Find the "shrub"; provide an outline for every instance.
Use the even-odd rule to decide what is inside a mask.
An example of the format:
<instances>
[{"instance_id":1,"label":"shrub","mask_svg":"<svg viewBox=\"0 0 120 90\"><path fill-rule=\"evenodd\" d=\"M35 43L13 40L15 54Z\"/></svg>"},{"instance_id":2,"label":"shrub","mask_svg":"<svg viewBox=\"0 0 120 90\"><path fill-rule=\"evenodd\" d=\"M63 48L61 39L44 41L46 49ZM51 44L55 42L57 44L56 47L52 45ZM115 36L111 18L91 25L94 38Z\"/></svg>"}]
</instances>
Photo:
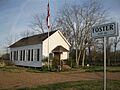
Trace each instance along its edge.
<instances>
[{"instance_id":1,"label":"shrub","mask_svg":"<svg viewBox=\"0 0 120 90\"><path fill-rule=\"evenodd\" d=\"M67 65L63 65L62 70L63 71L70 71L71 69L72 68Z\"/></svg>"},{"instance_id":2,"label":"shrub","mask_svg":"<svg viewBox=\"0 0 120 90\"><path fill-rule=\"evenodd\" d=\"M48 57L44 57L44 59L42 59L43 64L44 63L48 61Z\"/></svg>"},{"instance_id":3,"label":"shrub","mask_svg":"<svg viewBox=\"0 0 120 90\"><path fill-rule=\"evenodd\" d=\"M7 65L3 62L0 62L0 67L5 67Z\"/></svg>"},{"instance_id":4,"label":"shrub","mask_svg":"<svg viewBox=\"0 0 120 90\"><path fill-rule=\"evenodd\" d=\"M45 65L43 66L42 66L41 70L44 71L48 71L48 67L49 66Z\"/></svg>"},{"instance_id":5,"label":"shrub","mask_svg":"<svg viewBox=\"0 0 120 90\"><path fill-rule=\"evenodd\" d=\"M4 61L7 66L11 66L15 64L11 62L12 61L6 60Z\"/></svg>"},{"instance_id":6,"label":"shrub","mask_svg":"<svg viewBox=\"0 0 120 90\"><path fill-rule=\"evenodd\" d=\"M73 68L77 65L76 64L75 60L70 57L70 58L65 61L67 61L66 64L71 67Z\"/></svg>"},{"instance_id":7,"label":"shrub","mask_svg":"<svg viewBox=\"0 0 120 90\"><path fill-rule=\"evenodd\" d=\"M52 60L52 64L51 71L60 71L59 68L60 64L60 60L56 57L54 57L50 60Z\"/></svg>"},{"instance_id":8,"label":"shrub","mask_svg":"<svg viewBox=\"0 0 120 90\"><path fill-rule=\"evenodd\" d=\"M15 65L10 61L8 60L1 60L0 63L0 67L11 66Z\"/></svg>"},{"instance_id":9,"label":"shrub","mask_svg":"<svg viewBox=\"0 0 120 90\"><path fill-rule=\"evenodd\" d=\"M10 58L10 54L8 53L4 54L0 57L4 60L9 60Z\"/></svg>"}]
</instances>

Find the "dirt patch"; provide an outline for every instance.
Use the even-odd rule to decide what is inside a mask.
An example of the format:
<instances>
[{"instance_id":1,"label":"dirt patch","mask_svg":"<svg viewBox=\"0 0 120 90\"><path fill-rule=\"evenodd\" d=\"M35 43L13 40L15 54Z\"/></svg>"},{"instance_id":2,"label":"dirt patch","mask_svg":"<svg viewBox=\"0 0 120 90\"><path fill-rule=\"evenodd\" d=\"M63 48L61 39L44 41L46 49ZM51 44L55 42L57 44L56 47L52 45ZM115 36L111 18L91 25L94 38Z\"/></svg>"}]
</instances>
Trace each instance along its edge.
<instances>
[{"instance_id":1,"label":"dirt patch","mask_svg":"<svg viewBox=\"0 0 120 90\"><path fill-rule=\"evenodd\" d=\"M84 72L86 73L76 72L72 73L68 72L68 73L66 72L62 73L64 72L60 73L34 73L26 72L18 73L4 72L0 72L0 88L1 90L6 89L10 89L8 90L13 89L11 90L18 88L28 87L32 87L40 85L51 84L60 82L73 81L88 80L96 80L103 79L103 72ZM120 72L114 72L116 73L110 72L108 72L107 75L107 79L118 80L120 80Z\"/></svg>"}]
</instances>

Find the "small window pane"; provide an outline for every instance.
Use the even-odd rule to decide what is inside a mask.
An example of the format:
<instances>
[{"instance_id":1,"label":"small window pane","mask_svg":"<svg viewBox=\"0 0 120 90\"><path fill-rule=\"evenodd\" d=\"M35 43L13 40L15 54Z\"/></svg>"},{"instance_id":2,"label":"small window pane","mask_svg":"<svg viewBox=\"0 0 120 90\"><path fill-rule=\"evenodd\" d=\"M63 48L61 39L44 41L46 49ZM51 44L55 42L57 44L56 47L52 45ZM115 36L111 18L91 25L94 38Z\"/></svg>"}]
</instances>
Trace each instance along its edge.
<instances>
[{"instance_id":1,"label":"small window pane","mask_svg":"<svg viewBox=\"0 0 120 90\"><path fill-rule=\"evenodd\" d=\"M28 50L28 61L30 61L30 50Z\"/></svg>"},{"instance_id":2,"label":"small window pane","mask_svg":"<svg viewBox=\"0 0 120 90\"><path fill-rule=\"evenodd\" d=\"M11 54L10 60L12 60L12 51Z\"/></svg>"},{"instance_id":3,"label":"small window pane","mask_svg":"<svg viewBox=\"0 0 120 90\"><path fill-rule=\"evenodd\" d=\"M37 61L39 61L39 56L40 52L39 54L39 49L37 49Z\"/></svg>"},{"instance_id":4,"label":"small window pane","mask_svg":"<svg viewBox=\"0 0 120 90\"><path fill-rule=\"evenodd\" d=\"M22 61L22 49L20 52L20 61Z\"/></svg>"},{"instance_id":5,"label":"small window pane","mask_svg":"<svg viewBox=\"0 0 120 90\"><path fill-rule=\"evenodd\" d=\"M16 60L18 60L18 51L16 51Z\"/></svg>"},{"instance_id":6,"label":"small window pane","mask_svg":"<svg viewBox=\"0 0 120 90\"><path fill-rule=\"evenodd\" d=\"M31 61L33 61L33 48L31 51Z\"/></svg>"},{"instance_id":7,"label":"small window pane","mask_svg":"<svg viewBox=\"0 0 120 90\"><path fill-rule=\"evenodd\" d=\"M23 61L25 61L25 50L23 50Z\"/></svg>"}]
</instances>

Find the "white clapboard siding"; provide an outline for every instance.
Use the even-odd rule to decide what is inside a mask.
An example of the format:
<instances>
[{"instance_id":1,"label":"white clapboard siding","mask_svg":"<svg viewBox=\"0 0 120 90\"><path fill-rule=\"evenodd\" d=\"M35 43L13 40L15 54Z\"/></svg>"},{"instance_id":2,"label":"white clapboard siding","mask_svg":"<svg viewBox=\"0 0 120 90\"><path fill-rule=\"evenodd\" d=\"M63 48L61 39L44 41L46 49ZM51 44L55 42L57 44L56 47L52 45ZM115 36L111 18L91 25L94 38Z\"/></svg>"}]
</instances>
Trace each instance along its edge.
<instances>
[{"instance_id":1,"label":"white clapboard siding","mask_svg":"<svg viewBox=\"0 0 120 90\"><path fill-rule=\"evenodd\" d=\"M13 58L12 58L13 63L15 63L16 65L21 65L21 66L32 66L32 67L41 67L42 66L42 61L41 60L42 60L42 45L41 44L36 44L36 45L27 45L27 46L21 46L22 47L10 48L10 51L13 52L14 51L26 50L25 53L27 53L27 51L29 49L31 50L31 49L34 49L35 50L35 49L39 49L40 51L39 51L40 54L39 54L39 61L35 60L35 58L33 58L33 61L30 60L29 62L25 56L25 60L24 61L20 61L20 58L18 54L18 60L13 60ZM19 52L18 52L19 53ZM33 57L34 57L34 56Z\"/></svg>"},{"instance_id":2,"label":"white clapboard siding","mask_svg":"<svg viewBox=\"0 0 120 90\"><path fill-rule=\"evenodd\" d=\"M70 44L68 42L59 30L57 31L49 37L49 53L51 53L54 48L60 45L67 49L68 51L70 48ZM43 42L43 46L42 53L43 51L43 56L46 57L48 56L48 38L44 40ZM68 57L68 52L64 52L61 57L61 59L67 59Z\"/></svg>"}]
</instances>

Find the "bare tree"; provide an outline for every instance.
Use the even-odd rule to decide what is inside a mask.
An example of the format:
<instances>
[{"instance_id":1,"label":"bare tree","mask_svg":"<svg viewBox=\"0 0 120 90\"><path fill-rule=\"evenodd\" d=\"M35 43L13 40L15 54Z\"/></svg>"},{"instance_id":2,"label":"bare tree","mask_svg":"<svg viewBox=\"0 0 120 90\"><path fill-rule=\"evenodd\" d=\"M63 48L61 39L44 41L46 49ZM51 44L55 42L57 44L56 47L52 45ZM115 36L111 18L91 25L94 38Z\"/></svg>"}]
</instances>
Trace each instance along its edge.
<instances>
[{"instance_id":1,"label":"bare tree","mask_svg":"<svg viewBox=\"0 0 120 90\"><path fill-rule=\"evenodd\" d=\"M79 67L80 58L82 54L82 50L84 53L85 48L91 45L92 45L92 40L90 32L91 32L91 28L95 25L97 25L101 23L105 22L105 10L103 10L103 6L102 5L99 1L95 0L89 0L82 5L74 5L72 6L68 5L64 5L66 6L62 9L57 22L58 22L58 28L59 26L62 30L64 34L67 38L71 44L73 46L70 48L74 49L75 47L76 51L76 66ZM84 62L84 59L83 60Z\"/></svg>"},{"instance_id":2,"label":"bare tree","mask_svg":"<svg viewBox=\"0 0 120 90\"><path fill-rule=\"evenodd\" d=\"M40 16L37 14L33 16L33 22L32 20L31 25L29 25L30 28L36 32L41 33L42 33L46 32L48 28L47 29L46 19L46 15L44 14L40 15ZM56 24L56 20L54 19L50 19L50 27L51 31L58 29L57 28Z\"/></svg>"},{"instance_id":3,"label":"bare tree","mask_svg":"<svg viewBox=\"0 0 120 90\"><path fill-rule=\"evenodd\" d=\"M33 17L33 21L32 21L30 26L33 30L38 32L39 33L44 33L45 28L46 29L45 21L44 18L45 20L45 15L44 14L39 17L38 15L34 15Z\"/></svg>"},{"instance_id":4,"label":"bare tree","mask_svg":"<svg viewBox=\"0 0 120 90\"><path fill-rule=\"evenodd\" d=\"M14 39L12 34L11 34L7 36L2 44L2 54L4 54L8 55L9 53L9 46L14 42L15 38Z\"/></svg>"},{"instance_id":5,"label":"bare tree","mask_svg":"<svg viewBox=\"0 0 120 90\"><path fill-rule=\"evenodd\" d=\"M113 53L111 53L113 48L114 50L114 55L115 59L114 57L115 61L116 64L116 48L120 40L120 37L107 37L107 43L106 41L107 45L107 50L106 48L107 52L107 63L110 67L111 63L111 56L109 56ZM104 44L103 39L98 39L97 41L96 39L96 44L94 43L96 48L96 52L100 52L103 53L103 42Z\"/></svg>"},{"instance_id":6,"label":"bare tree","mask_svg":"<svg viewBox=\"0 0 120 90\"><path fill-rule=\"evenodd\" d=\"M117 37L114 38L113 46L114 44L114 50L115 62L115 64L117 60L116 57L116 52L117 46L120 41L120 37L115 36Z\"/></svg>"},{"instance_id":7,"label":"bare tree","mask_svg":"<svg viewBox=\"0 0 120 90\"><path fill-rule=\"evenodd\" d=\"M107 50L106 48L107 52L107 57L108 65L109 67L111 63L110 54L113 43L114 45L113 38L111 38L107 37L107 43L106 41L107 45Z\"/></svg>"},{"instance_id":8,"label":"bare tree","mask_svg":"<svg viewBox=\"0 0 120 90\"><path fill-rule=\"evenodd\" d=\"M34 31L26 30L22 32L21 32L20 36L23 37L27 37L32 36L36 34Z\"/></svg>"}]
</instances>

